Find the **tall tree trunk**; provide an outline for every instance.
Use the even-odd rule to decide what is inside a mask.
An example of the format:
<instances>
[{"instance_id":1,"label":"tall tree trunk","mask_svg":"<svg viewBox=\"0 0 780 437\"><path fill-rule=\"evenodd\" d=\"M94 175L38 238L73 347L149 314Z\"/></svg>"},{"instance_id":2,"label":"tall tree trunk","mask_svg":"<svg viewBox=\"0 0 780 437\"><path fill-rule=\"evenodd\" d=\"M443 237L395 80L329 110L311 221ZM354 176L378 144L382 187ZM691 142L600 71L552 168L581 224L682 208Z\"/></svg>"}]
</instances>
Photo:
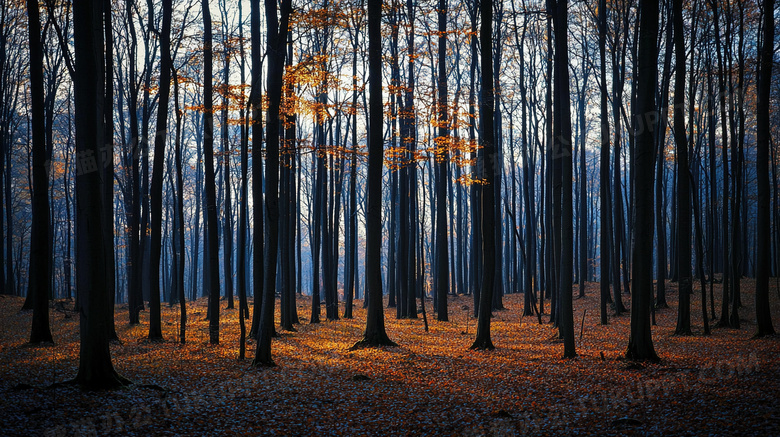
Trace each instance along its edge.
<instances>
[{"instance_id":1,"label":"tall tree trunk","mask_svg":"<svg viewBox=\"0 0 780 437\"><path fill-rule=\"evenodd\" d=\"M415 84L415 70L414 59L416 55L415 48L415 13L416 5L413 0L407 0L407 9L408 29L407 41L409 57L407 72L408 79L405 95L405 134L402 130L402 136L406 141L406 150L408 154L406 166L407 170L407 195L406 200L408 204L408 244L406 252L401 252L406 258L408 265L407 270L408 290L406 296L406 317L417 319L417 308L416 299L419 291L417 277L418 261L417 257L418 231L419 220L417 214L417 164L415 156L415 152L417 145L416 110L414 98Z\"/></svg>"},{"instance_id":2,"label":"tall tree trunk","mask_svg":"<svg viewBox=\"0 0 780 437\"><path fill-rule=\"evenodd\" d=\"M132 326L140 323L139 314L144 305L143 301L141 276L140 231L141 199L140 195L141 185L139 166L139 156L142 144L139 137L138 124L138 87L133 84L129 94L129 104L128 108L130 128L130 180L126 189L131 190L131 204L125 208L129 209L126 235L129 240L129 255L127 261L127 291L129 322ZM133 59L136 57L137 38L134 23L132 19L134 1L126 1L126 27L131 39L129 57ZM136 74L136 63L129 62L129 77L135 80Z\"/></svg>"},{"instance_id":3,"label":"tall tree trunk","mask_svg":"<svg viewBox=\"0 0 780 437\"><path fill-rule=\"evenodd\" d=\"M722 298L721 315L716 327L728 327L730 322L729 313L730 286L729 239L729 196L728 143L728 135L725 98L726 94L723 61L721 51L719 12L714 1L710 0L710 4L713 11L713 20L715 31L716 50L719 74L718 81L721 118L722 127L721 131L722 141L722 179L723 187L721 208L722 212L721 236L722 256Z\"/></svg>"},{"instance_id":4,"label":"tall tree trunk","mask_svg":"<svg viewBox=\"0 0 780 437\"><path fill-rule=\"evenodd\" d=\"M677 325L674 334L681 335L691 335L690 317L690 310L692 289L691 254L691 225L690 221L691 211L687 138L685 129L684 110L685 79L686 69L683 29L682 0L672 0L673 13L674 47L676 64L675 69L675 83L673 107L674 127L674 135L676 146L677 168L677 234L678 254L677 258L679 279L678 278L679 299Z\"/></svg>"},{"instance_id":5,"label":"tall tree trunk","mask_svg":"<svg viewBox=\"0 0 780 437\"><path fill-rule=\"evenodd\" d=\"M165 144L167 137L167 122L171 72L170 37L172 10L171 0L163 0L163 13L162 28L160 32L160 41L161 57L158 102L158 111L154 147L154 156L152 178L150 189L151 233L150 275L151 279L150 292L150 323L148 339L153 340L162 340L160 301L160 270L162 246L162 190Z\"/></svg>"},{"instance_id":6,"label":"tall tree trunk","mask_svg":"<svg viewBox=\"0 0 780 437\"><path fill-rule=\"evenodd\" d=\"M252 366L275 366L271 354L271 342L274 332L274 313L278 244L279 198L279 152L280 108L282 93L282 80L286 50L284 50L286 42L290 15L292 11L291 0L282 0L280 18L277 13L277 5L275 0L266 0L265 5L267 23L268 91L266 162L265 202L267 217L265 232L266 236L262 312L258 331L256 353Z\"/></svg>"},{"instance_id":7,"label":"tall tree trunk","mask_svg":"<svg viewBox=\"0 0 780 437\"><path fill-rule=\"evenodd\" d=\"M262 125L261 75L263 54L260 32L260 0L251 0L251 15L252 69L252 88L249 99L252 112L252 135L253 145L252 149L253 207L253 254L252 258L253 284L253 318L249 336L256 339L258 335L262 308L262 299L264 272L263 258L264 234L263 182L262 159L263 130Z\"/></svg>"},{"instance_id":8,"label":"tall tree trunk","mask_svg":"<svg viewBox=\"0 0 780 437\"><path fill-rule=\"evenodd\" d=\"M607 12L606 0L599 0L598 18L599 22L599 34L598 38L600 62L600 168L600 238L599 242L600 258L600 323L604 325L608 324L607 305L610 295L609 285L610 279L610 258L612 230L610 225L611 217L610 211L609 170L610 140L608 110L608 94L606 82L606 58L605 54L607 23Z\"/></svg>"},{"instance_id":9,"label":"tall tree trunk","mask_svg":"<svg viewBox=\"0 0 780 437\"><path fill-rule=\"evenodd\" d=\"M554 10L555 46L555 115L559 131L554 137L556 142L554 147L555 157L561 163L561 222L560 231L561 251L559 269L559 297L560 307L559 319L564 342L564 358L572 358L576 356L574 335L572 297L573 267L573 226L572 169L573 165L569 81L568 58L568 9L567 0L553 0L551 3Z\"/></svg>"},{"instance_id":10,"label":"tall tree trunk","mask_svg":"<svg viewBox=\"0 0 780 437\"><path fill-rule=\"evenodd\" d=\"M231 172L230 167L232 154L230 147L228 134L229 118L228 120L229 96L230 62L229 45L225 31L223 31L223 42L225 53L225 63L223 73L223 101L221 131L221 139L222 145L221 149L223 162L224 200L223 247L223 260L225 295L227 302L227 309L234 309L234 296L233 277L234 273L233 262L233 214L231 194L232 190L230 179Z\"/></svg>"},{"instance_id":11,"label":"tall tree trunk","mask_svg":"<svg viewBox=\"0 0 780 437\"><path fill-rule=\"evenodd\" d=\"M239 325L240 329L239 348L239 359L243 361L245 357L246 343L246 330L245 321L249 316L247 294L247 274L248 230L249 226L248 219L248 161L249 111L244 112L247 101L242 87L241 96L241 106L240 115L242 120L241 133L241 173L239 203L238 253L237 260L237 290L239 298ZM241 65L240 63L241 84L245 83L245 54L243 24L243 11L242 2L239 2L239 41Z\"/></svg>"},{"instance_id":12,"label":"tall tree trunk","mask_svg":"<svg viewBox=\"0 0 780 437\"><path fill-rule=\"evenodd\" d=\"M447 0L440 0L438 11L438 29L439 33L438 60L438 135L436 142L436 157L438 174L436 216L437 294L437 321L448 321L447 297L449 290L449 259L447 235L447 195L446 191L449 178L447 172L450 145L447 97L447 72L446 68L447 48Z\"/></svg>"},{"instance_id":13,"label":"tall tree trunk","mask_svg":"<svg viewBox=\"0 0 780 437\"><path fill-rule=\"evenodd\" d=\"M368 182L366 224L366 295L368 306L365 331L362 339L352 347L396 345L387 335L385 329L382 296L381 265L381 223L383 140L383 122L381 60L382 53L381 44L381 20L382 0L368 0L369 75L369 109L368 132L369 138L368 171L367 178Z\"/></svg>"},{"instance_id":14,"label":"tall tree trunk","mask_svg":"<svg viewBox=\"0 0 780 437\"><path fill-rule=\"evenodd\" d=\"M583 65L583 77L581 87L579 90L578 117L580 130L579 134L580 146L579 193L578 231L579 235L579 271L577 276L579 284L579 298L585 297L586 282L589 277L588 246L588 234L587 229L588 223L587 200L587 180L586 153L586 135L587 131L586 112L586 91L588 84L589 70ZM583 38L583 52L586 53L585 38Z\"/></svg>"},{"instance_id":15,"label":"tall tree trunk","mask_svg":"<svg viewBox=\"0 0 780 437\"><path fill-rule=\"evenodd\" d=\"M80 297L80 340L79 370L74 382L90 389L110 389L125 385L130 382L115 372L113 367L109 345L109 319L111 297L107 286L106 263L105 227L111 226L103 205L106 197L103 192L106 188L100 171L77 173L76 180L77 223L77 291ZM104 2L100 0L86 0L73 3L74 27L75 67L76 153L82 155L94 155L98 169L104 164L100 151L100 143L103 138L103 116L101 103L105 96L102 88L104 61L102 23ZM171 7L170 1L163 1L163 7L170 15Z\"/></svg>"},{"instance_id":16,"label":"tall tree trunk","mask_svg":"<svg viewBox=\"0 0 780 437\"><path fill-rule=\"evenodd\" d=\"M770 249L770 216L769 151L771 139L770 124L770 106L775 27L774 18L774 0L764 0L763 5L763 39L761 43L756 112L757 122L757 145L756 166L758 190L757 238L755 303L757 330L754 336L759 337L775 334L772 322L769 301Z\"/></svg>"},{"instance_id":17,"label":"tall tree trunk","mask_svg":"<svg viewBox=\"0 0 780 437\"><path fill-rule=\"evenodd\" d=\"M178 297L180 308L179 342L184 345L186 341L186 325L187 321L186 304L184 285L185 249L185 242L183 206L183 173L182 142L182 123L183 111L181 111L179 104L179 94L178 73L174 68L173 75L175 112L177 120L176 126L175 153L176 179L176 206L175 210L176 218L175 238L176 242L174 250L178 252L177 260L178 264L176 283L176 288L179 294Z\"/></svg>"},{"instance_id":18,"label":"tall tree trunk","mask_svg":"<svg viewBox=\"0 0 780 437\"><path fill-rule=\"evenodd\" d=\"M114 117L113 58L113 36L111 4L110 0L104 0L104 11L105 59L104 80L105 96L103 108L104 124L104 140L101 152L106 163L99 171L103 171L103 177L106 184L106 188L103 193L105 198L104 203L105 213L109 220L110 226L104 229L107 261L107 285L111 297L110 301L109 334L111 340L119 340L115 328L114 311L116 292L116 270L114 244L115 231L114 226ZM47 159L51 159L52 150L49 150Z\"/></svg>"},{"instance_id":19,"label":"tall tree trunk","mask_svg":"<svg viewBox=\"0 0 780 437\"><path fill-rule=\"evenodd\" d=\"M485 179L480 191L481 233L482 253L481 261L482 280L480 286L479 314L475 341L470 348L480 350L491 350L495 348L492 342L490 332L495 273L495 219L494 194L496 174L495 163L496 152L493 125L494 96L493 83L492 46L493 0L482 0L480 4L481 22L479 35L481 54L480 62L481 68L481 94L480 111L481 139L482 147L479 153L477 165L480 179Z\"/></svg>"},{"instance_id":20,"label":"tall tree trunk","mask_svg":"<svg viewBox=\"0 0 780 437\"><path fill-rule=\"evenodd\" d=\"M31 198L32 210L32 224L31 231L28 300L32 301L33 317L31 329L30 343L53 342L49 321L49 299L51 291L50 269L51 259L49 242L51 238L49 224L49 200L48 175L46 161L47 154L45 136L43 58L43 46L41 40L41 29L38 2L33 0L27 0L30 64L30 85L32 121L33 181ZM113 316L113 307L110 312Z\"/></svg>"},{"instance_id":21,"label":"tall tree trunk","mask_svg":"<svg viewBox=\"0 0 780 437\"><path fill-rule=\"evenodd\" d=\"M208 0L202 0L202 7L204 34L204 98L204 152L206 212L206 227L207 251L204 255L208 264L208 288L209 336L210 344L219 344L220 296L219 271L219 249L216 189L214 158L213 115L213 79L212 22Z\"/></svg>"},{"instance_id":22,"label":"tall tree trunk","mask_svg":"<svg viewBox=\"0 0 780 437\"><path fill-rule=\"evenodd\" d=\"M635 73L637 82L636 93L636 103L633 110L635 143L634 161L632 165L632 172L634 176L633 205L634 241L632 247L632 259L637 261L631 265L631 290L632 294L630 336L625 358L643 360L658 360L652 341L650 318L653 292L652 281L652 264L644 261L652 259L653 241L653 173L655 138L655 128L652 117L656 109L655 101L658 49L657 45L658 23L658 2L651 0L640 0L639 7L640 20L638 62Z\"/></svg>"}]
</instances>

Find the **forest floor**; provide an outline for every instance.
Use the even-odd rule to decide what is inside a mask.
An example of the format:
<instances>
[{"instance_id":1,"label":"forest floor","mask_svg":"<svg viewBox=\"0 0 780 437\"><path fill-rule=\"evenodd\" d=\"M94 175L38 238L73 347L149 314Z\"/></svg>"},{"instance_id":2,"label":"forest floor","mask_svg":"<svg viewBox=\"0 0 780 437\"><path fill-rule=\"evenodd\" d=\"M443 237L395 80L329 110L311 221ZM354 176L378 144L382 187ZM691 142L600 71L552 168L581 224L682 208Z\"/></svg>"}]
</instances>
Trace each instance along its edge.
<instances>
[{"instance_id":1,"label":"forest floor","mask_svg":"<svg viewBox=\"0 0 780 437\"><path fill-rule=\"evenodd\" d=\"M694 295L692 312L694 336L675 336L677 295L676 284L668 284L670 309L658 310L652 338L661 363L636 363L623 360L629 332L629 314L610 318L608 326L599 325L598 283L587 283L587 297L574 300L577 359L562 360L563 344L547 320L540 326L535 316L522 317L522 294L504 296L505 310L495 312L491 329L496 351L469 351L475 330L471 296L449 297L450 322L437 322L427 301L429 332L424 331L422 318L396 320L394 308L385 310L387 332L400 346L375 349L348 350L362 335L365 319L362 301L356 301L355 319L297 325L298 332L283 332L273 343L274 368L250 368L255 343L249 342L246 361L238 361L238 311L221 305L220 345L209 346L204 298L188 306L187 344L176 343L179 308L163 305L163 342L146 342L148 312L142 312L142 325L128 326L126 305L116 306L117 331L122 343L111 344L114 366L135 384L110 392L90 392L66 385L49 386L75 377L78 365L78 315L72 312L72 303L56 304L50 316L55 345L31 346L27 344L32 314L20 312L22 298L0 297L0 434L7 435L429 435L780 435L780 337L751 340L754 331L753 280L742 281L741 329L713 329L713 335L703 337L699 293ZM775 329L780 328L780 296L773 278L770 299ZM310 298L297 298L300 320L309 319ZM719 284L714 289L719 314Z\"/></svg>"}]
</instances>

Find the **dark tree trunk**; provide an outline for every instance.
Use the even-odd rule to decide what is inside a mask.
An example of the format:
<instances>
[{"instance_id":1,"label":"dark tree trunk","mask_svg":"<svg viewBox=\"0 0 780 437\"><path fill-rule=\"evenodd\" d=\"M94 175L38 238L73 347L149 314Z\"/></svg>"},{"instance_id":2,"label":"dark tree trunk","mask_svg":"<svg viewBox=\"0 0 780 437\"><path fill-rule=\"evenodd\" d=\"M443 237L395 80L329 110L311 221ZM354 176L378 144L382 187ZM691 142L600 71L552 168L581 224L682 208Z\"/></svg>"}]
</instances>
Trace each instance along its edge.
<instances>
[{"instance_id":1,"label":"dark tree trunk","mask_svg":"<svg viewBox=\"0 0 780 437\"><path fill-rule=\"evenodd\" d=\"M675 85L673 106L674 128L674 135L676 146L677 168L677 234L678 254L677 258L679 299L677 325L674 334L681 335L691 335L690 317L690 310L692 289L691 254L691 210L687 138L685 127L684 112L685 76L686 72L685 49L683 30L682 0L672 0L673 11L674 47L676 64L675 69Z\"/></svg>"},{"instance_id":2,"label":"dark tree trunk","mask_svg":"<svg viewBox=\"0 0 780 437\"><path fill-rule=\"evenodd\" d=\"M127 385L129 381L117 374L113 367L109 346L109 321L111 297L107 285L107 262L105 238L105 227L111 226L103 205L106 197L103 192L106 188L99 171L82 172L76 176L77 225L77 291L80 297L80 343L79 370L74 382L90 389L109 389ZM100 0L74 2L73 8L74 26L75 65L76 150L78 154L95 156L97 167L102 169L103 161L100 151L100 143L103 137L103 114L101 110L104 92L102 88L104 61L102 25L104 2ZM170 16L171 2L164 1L163 6Z\"/></svg>"},{"instance_id":3,"label":"dark tree trunk","mask_svg":"<svg viewBox=\"0 0 780 437\"><path fill-rule=\"evenodd\" d=\"M732 138L731 147L732 172L734 182L732 194L731 249L731 278L732 282L730 299L731 309L729 324L732 328L740 328L739 307L741 306L740 281L742 273L743 263L741 248L743 244L741 233L741 218L740 206L742 202L743 166L744 118L743 102L744 64L743 35L744 31L743 5L739 1L739 15L738 46L738 88L734 91L730 74L729 77L729 87L732 91L730 97L730 108L729 112ZM735 133L735 124L739 124L739 131ZM734 122L735 111L739 122ZM731 57L729 57L729 66L731 66ZM733 103L736 97L737 103Z\"/></svg>"},{"instance_id":4,"label":"dark tree trunk","mask_svg":"<svg viewBox=\"0 0 780 437\"><path fill-rule=\"evenodd\" d=\"M353 43L352 71L353 75L352 84L353 88L352 97L352 119L351 134L352 150L350 158L349 205L345 220L347 226L345 262L345 307L344 318L353 318L353 300L355 296L355 287L357 268L357 197L356 187L358 150L357 135L357 98L358 94L357 79L357 63L359 26L356 25ZM394 284L391 289L389 306L391 306L395 293ZM395 269L389 269L388 276L395 279ZM390 253L388 257L389 264L394 262L394 254ZM391 233L391 244L396 240L394 228ZM395 224L394 215L391 223ZM392 174L397 175L397 171Z\"/></svg>"},{"instance_id":5,"label":"dark tree trunk","mask_svg":"<svg viewBox=\"0 0 780 437\"><path fill-rule=\"evenodd\" d=\"M448 321L447 297L449 290L449 260L447 234L447 195L446 191L449 178L447 172L450 142L448 120L447 91L447 72L446 68L447 48L446 26L447 16L447 0L440 0L438 11L438 29L439 33L438 60L438 135L436 142L436 155L438 178L436 198L436 254L437 274L436 279L437 289L437 321Z\"/></svg>"},{"instance_id":6,"label":"dark tree trunk","mask_svg":"<svg viewBox=\"0 0 780 437\"><path fill-rule=\"evenodd\" d=\"M417 211L417 164L415 156L415 151L417 146L416 111L414 100L415 82L415 67L414 63L415 51L415 15L416 5L413 0L407 0L407 7L408 31L407 40L409 57L407 85L405 93L405 115L403 124L402 137L404 139L407 156L406 168L407 172L406 189L408 208L407 226L408 232L408 245L406 251L401 251L402 256L406 256L408 280L405 308L407 317L417 319L417 294L421 291L418 287L417 274L418 265L417 253L419 221Z\"/></svg>"},{"instance_id":7,"label":"dark tree trunk","mask_svg":"<svg viewBox=\"0 0 780 437\"><path fill-rule=\"evenodd\" d=\"M111 340L119 340L115 328L114 311L116 292L116 270L114 245L114 169L113 165L114 159L114 123L113 52L113 32L111 14L111 0L104 0L104 38L105 48L104 89L105 95L103 108L104 126L104 139L101 151L106 164L100 168L106 187L103 193L105 213L109 220L110 225L104 229L107 261L107 285L110 295L109 334ZM49 150L47 159L51 159L51 150Z\"/></svg>"},{"instance_id":8,"label":"dark tree trunk","mask_svg":"<svg viewBox=\"0 0 780 437\"><path fill-rule=\"evenodd\" d=\"M152 178L150 189L151 231L150 280L150 324L148 336L150 340L162 340L160 301L160 270L162 246L162 190L165 144L167 137L167 122L171 72L170 37L172 10L171 0L164 0L163 5L163 17L160 35L161 63L160 69L158 111L154 146L154 156Z\"/></svg>"},{"instance_id":9,"label":"dark tree trunk","mask_svg":"<svg viewBox=\"0 0 780 437\"><path fill-rule=\"evenodd\" d=\"M723 61L721 53L721 47L719 19L719 12L715 3L710 1L713 12L713 20L715 31L716 52L719 72L718 79L722 131L722 180L723 186L721 210L722 214L721 232L722 268L722 298L721 315L716 327L729 327L730 278L729 247L729 188L728 151L728 135L725 98L726 94Z\"/></svg>"},{"instance_id":10,"label":"dark tree trunk","mask_svg":"<svg viewBox=\"0 0 780 437\"><path fill-rule=\"evenodd\" d=\"M53 342L49 321L49 298L51 291L50 269L51 259L49 242L51 238L49 224L49 208L48 169L46 163L47 155L45 135L44 104L43 52L38 1L27 0L30 64L30 85L32 121L33 179L31 200L32 208L32 224L31 231L28 298L32 303L33 314L30 343ZM113 307L110 312L113 316Z\"/></svg>"},{"instance_id":11,"label":"dark tree trunk","mask_svg":"<svg viewBox=\"0 0 780 437\"><path fill-rule=\"evenodd\" d=\"M227 309L234 309L233 264L233 215L231 193L230 165L232 153L230 149L228 134L228 128L229 122L228 118L230 65L230 54L227 53L228 49L227 32L223 32L223 43L225 52L225 63L223 72L224 88L221 130L221 139L222 145L221 149L223 162L224 200L223 247L223 261L224 275L225 297L227 301Z\"/></svg>"},{"instance_id":12,"label":"dark tree trunk","mask_svg":"<svg viewBox=\"0 0 780 437\"><path fill-rule=\"evenodd\" d=\"M204 96L204 163L206 210L206 250L203 257L208 265L208 304L209 336L210 344L219 344L220 299L218 226L214 153L213 122L213 81L212 22L208 0L202 0L202 7L204 34Z\"/></svg>"},{"instance_id":13,"label":"dark tree trunk","mask_svg":"<svg viewBox=\"0 0 780 437\"><path fill-rule=\"evenodd\" d=\"M253 283L253 311L252 322L249 336L256 339L258 335L262 308L262 299L264 271L263 261L264 231L263 185L262 154L263 134L261 92L261 75L263 54L260 31L260 0L251 0L251 20L252 64L252 88L249 99L252 112L252 137L253 141L252 154L253 202L253 255L252 259Z\"/></svg>"},{"instance_id":14,"label":"dark tree trunk","mask_svg":"<svg viewBox=\"0 0 780 437\"><path fill-rule=\"evenodd\" d=\"M637 79L636 102L633 111L635 131L635 148L632 172L634 176L633 205L634 240L632 247L632 257L631 288L632 298L631 309L630 336L625 358L643 360L658 360L652 341L650 318L653 294L652 279L653 221L653 173L655 138L655 128L652 117L655 110L655 101L658 49L657 43L658 25L658 3L652 0L640 0L639 7L640 20L638 62L635 73Z\"/></svg>"},{"instance_id":15,"label":"dark tree trunk","mask_svg":"<svg viewBox=\"0 0 780 437\"><path fill-rule=\"evenodd\" d=\"M237 289L239 300L239 325L240 329L239 348L239 359L243 361L245 357L246 341L246 332L245 319L249 318L247 295L247 255L249 242L247 233L249 227L248 218L248 133L249 125L248 118L249 112L244 113L246 102L245 95L242 89L241 100L242 107L240 113L242 121L241 132L241 169L240 194L238 202L239 212L237 271ZM241 83L245 83L245 57L242 2L239 2L239 39L241 59Z\"/></svg>"},{"instance_id":16,"label":"dark tree trunk","mask_svg":"<svg viewBox=\"0 0 780 437\"><path fill-rule=\"evenodd\" d=\"M292 11L291 0L281 0L281 17L278 17L276 1L266 0L265 5L267 22L268 90L266 166L265 202L267 217L267 223L265 229L266 240L264 262L264 274L262 311L258 330L256 354L252 366L275 366L271 356L271 341L274 334L274 315L278 243L279 201L279 154L280 108L282 93L282 76L283 76L289 18Z\"/></svg>"},{"instance_id":17,"label":"dark tree trunk","mask_svg":"<svg viewBox=\"0 0 780 437\"><path fill-rule=\"evenodd\" d=\"M775 333L772 322L769 301L770 251L770 209L769 160L769 150L771 139L769 114L770 108L774 35L775 31L774 16L774 0L763 0L764 33L760 51L756 113L757 121L757 146L756 165L758 190L757 239L755 304L757 325L756 337L771 335Z\"/></svg>"},{"instance_id":18,"label":"dark tree trunk","mask_svg":"<svg viewBox=\"0 0 780 437\"><path fill-rule=\"evenodd\" d=\"M180 310L179 342L184 345L186 341L186 325L187 319L184 283L185 249L184 217L183 212L183 173L182 142L181 136L183 111L181 111L179 104L179 94L178 73L174 68L173 73L174 95L175 112L177 120L176 127L175 152L176 180L176 197L175 201L176 205L175 212L176 217L175 236L175 245L174 249L177 253L177 276L175 280Z\"/></svg>"},{"instance_id":19,"label":"dark tree trunk","mask_svg":"<svg viewBox=\"0 0 780 437\"><path fill-rule=\"evenodd\" d=\"M564 358L572 358L576 356L574 335L572 299L573 265L573 226L572 169L573 165L569 81L568 58L568 12L567 0L553 0L555 37L555 116L560 130L553 140L558 143L554 146L555 158L561 163L561 217L560 236L561 252L559 262L559 296L560 307L559 319L564 342Z\"/></svg>"},{"instance_id":20,"label":"dark tree trunk","mask_svg":"<svg viewBox=\"0 0 780 437\"><path fill-rule=\"evenodd\" d=\"M481 22L479 37L481 52L481 88L480 119L482 147L480 150L477 165L480 179L484 179L484 184L480 190L481 233L482 253L481 261L482 280L480 285L479 312L476 337L470 349L491 350L495 348L491 340L490 330L495 273L494 263L496 253L494 191L497 171L494 166L496 154L493 125L494 96L493 83L492 46L493 0L482 0L480 4Z\"/></svg>"},{"instance_id":21,"label":"dark tree trunk","mask_svg":"<svg viewBox=\"0 0 780 437\"><path fill-rule=\"evenodd\" d=\"M608 110L608 100L606 80L606 58L605 54L607 23L607 13L606 0L600 0L598 9L599 29L600 82L600 189L600 238L599 242L600 258L600 323L604 325L608 324L607 305L610 295L609 283L610 279L610 256L612 231L610 224L611 219L610 210L609 170L610 140Z\"/></svg>"},{"instance_id":22,"label":"dark tree trunk","mask_svg":"<svg viewBox=\"0 0 780 437\"><path fill-rule=\"evenodd\" d=\"M127 291L129 322L132 326L140 323L139 314L144 305L142 293L140 243L140 226L141 203L140 193L141 185L139 167L139 149L142 145L139 138L138 123L138 87L133 84L129 94L129 104L128 111L130 119L130 171L131 177L127 189L131 190L131 203L128 214L127 235L129 248L128 267ZM135 58L136 54L137 38L134 25L132 8L134 1L126 1L127 29L131 39L129 58ZM136 73L135 63L129 63L129 76L135 79Z\"/></svg>"},{"instance_id":23,"label":"dark tree trunk","mask_svg":"<svg viewBox=\"0 0 780 437\"><path fill-rule=\"evenodd\" d=\"M390 340L385 331L382 295L381 266L381 207L382 197L383 123L381 62L381 18L382 0L368 0L369 73L369 109L368 132L369 138L368 171L367 178L368 182L366 224L366 298L368 302L365 336L352 347L396 346L394 342Z\"/></svg>"},{"instance_id":24,"label":"dark tree trunk","mask_svg":"<svg viewBox=\"0 0 780 437\"><path fill-rule=\"evenodd\" d=\"M578 217L579 221L578 225L579 243L579 271L577 277L579 285L579 298L585 298L586 282L589 277L588 246L588 220L587 201L588 197L587 188L586 143L587 126L586 115L586 92L588 84L589 72L588 68L583 65L583 77L581 86L579 90L578 117L580 130L579 135L580 150L579 183L579 206ZM583 52L587 53L585 45L585 38L583 38Z\"/></svg>"}]
</instances>

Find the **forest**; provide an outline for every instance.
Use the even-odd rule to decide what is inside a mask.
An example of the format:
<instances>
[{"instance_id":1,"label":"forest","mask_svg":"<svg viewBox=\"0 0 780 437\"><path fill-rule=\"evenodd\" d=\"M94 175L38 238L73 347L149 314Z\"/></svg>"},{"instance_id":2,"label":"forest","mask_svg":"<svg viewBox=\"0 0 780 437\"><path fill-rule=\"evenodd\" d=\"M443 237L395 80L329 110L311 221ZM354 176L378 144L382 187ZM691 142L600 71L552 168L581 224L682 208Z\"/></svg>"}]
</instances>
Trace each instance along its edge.
<instances>
[{"instance_id":1,"label":"forest","mask_svg":"<svg viewBox=\"0 0 780 437\"><path fill-rule=\"evenodd\" d=\"M264 0L0 0L0 382L3 434L16 435L188 434L515 435L780 434L780 347L773 323L780 319L780 55L780 11L773 0Z\"/></svg>"}]
</instances>

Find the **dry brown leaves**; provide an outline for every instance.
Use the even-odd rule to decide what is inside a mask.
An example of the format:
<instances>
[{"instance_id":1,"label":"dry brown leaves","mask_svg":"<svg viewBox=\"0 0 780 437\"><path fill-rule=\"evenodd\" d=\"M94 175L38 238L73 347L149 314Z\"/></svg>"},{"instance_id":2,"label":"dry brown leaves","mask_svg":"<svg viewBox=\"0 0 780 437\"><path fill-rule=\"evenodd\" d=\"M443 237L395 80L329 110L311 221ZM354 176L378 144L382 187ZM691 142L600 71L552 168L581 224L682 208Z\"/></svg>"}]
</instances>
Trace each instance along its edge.
<instances>
[{"instance_id":1,"label":"dry brown leaves","mask_svg":"<svg viewBox=\"0 0 780 437\"><path fill-rule=\"evenodd\" d=\"M494 352L469 351L476 323L462 307L474 305L471 296L450 297L450 322L429 321L431 332L423 332L422 320L395 320L395 309L386 310L387 332L400 347L349 351L349 347L361 337L365 320L362 301L356 301L355 319L300 325L297 333L282 332L272 345L277 368L250 369L254 346L250 341L247 361L238 362L238 311L222 309L221 345L209 346L204 299L188 306L187 345L177 344L178 307L163 309L164 343L144 342L148 326L143 312L141 326L128 326L126 306L116 308L117 330L122 343L111 346L115 367L136 385L112 392L86 392L72 386L45 387L75 377L78 364L78 316L72 312L52 311L51 320L55 346L27 346L31 314L18 312L23 302L21 298L0 297L0 428L5 435L246 435L269 434L298 435L567 435L571 434L628 435L692 434L780 435L780 359L778 337L754 340L752 280L743 283L742 330L715 329L712 336L702 337L698 294L692 306L694 337L673 337L676 320L676 284L669 284L671 308L659 311L653 333L660 364L623 362L629 329L629 316L610 318L609 326L599 326L598 284L588 284L588 297L574 301L578 359L561 360L563 346L550 324L539 325L534 317L521 317L522 294L504 296L505 310L495 312L493 322ZM774 325L780 328L780 301L775 289L770 290ZM308 320L310 300L298 297L298 310L302 320ZM719 290L716 286L716 306L719 310ZM579 330L585 309L583 336Z\"/></svg>"}]
</instances>

